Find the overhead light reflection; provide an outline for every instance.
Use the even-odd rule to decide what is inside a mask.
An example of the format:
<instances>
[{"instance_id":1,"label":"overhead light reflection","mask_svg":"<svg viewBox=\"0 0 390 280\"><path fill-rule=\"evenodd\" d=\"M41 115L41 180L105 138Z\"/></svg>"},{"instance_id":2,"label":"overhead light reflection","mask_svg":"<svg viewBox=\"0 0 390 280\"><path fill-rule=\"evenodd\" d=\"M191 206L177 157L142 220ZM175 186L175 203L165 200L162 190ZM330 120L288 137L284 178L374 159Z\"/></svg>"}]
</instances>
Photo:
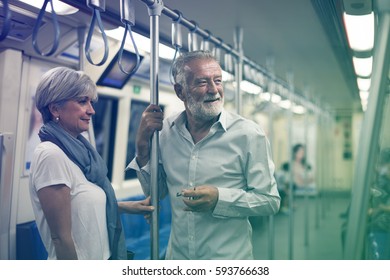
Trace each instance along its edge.
<instances>
[{"instance_id":1,"label":"overhead light reflection","mask_svg":"<svg viewBox=\"0 0 390 280\"><path fill-rule=\"evenodd\" d=\"M234 76L228 72L227 72L223 70L222 71L222 78L223 82L227 82L232 81L234 80Z\"/></svg>"},{"instance_id":2,"label":"overhead light reflection","mask_svg":"<svg viewBox=\"0 0 390 280\"><path fill-rule=\"evenodd\" d=\"M135 42L138 49L144 52L150 53L150 39L147 37L137 33L133 32L132 33ZM160 43L159 46L159 57L164 59L173 60L175 52L175 50L174 49L170 47ZM106 35L116 40L121 41L122 41L125 29L121 26L115 29L105 31ZM134 47L133 45L129 43L128 47L133 51L134 51ZM129 39L129 34L127 34L128 38L127 37L126 42L131 42L130 37Z\"/></svg>"},{"instance_id":3,"label":"overhead light reflection","mask_svg":"<svg viewBox=\"0 0 390 280\"><path fill-rule=\"evenodd\" d=\"M254 94L258 94L262 92L262 88L261 87L246 80L242 80L244 81L241 81L240 86L241 90L242 90L248 93Z\"/></svg>"},{"instance_id":4,"label":"overhead light reflection","mask_svg":"<svg viewBox=\"0 0 390 280\"><path fill-rule=\"evenodd\" d=\"M281 108L288 109L292 108L291 107L291 101L286 99L287 100L281 100L278 104Z\"/></svg>"},{"instance_id":5,"label":"overhead light reflection","mask_svg":"<svg viewBox=\"0 0 390 280\"><path fill-rule=\"evenodd\" d=\"M279 103L282 99L281 96L277 95L278 94L273 94L271 98L271 102L275 103Z\"/></svg>"},{"instance_id":6,"label":"overhead light reflection","mask_svg":"<svg viewBox=\"0 0 390 280\"><path fill-rule=\"evenodd\" d=\"M299 114L303 114L306 113L306 108L301 105L294 105L292 109L293 113Z\"/></svg>"},{"instance_id":7,"label":"overhead light reflection","mask_svg":"<svg viewBox=\"0 0 390 280\"><path fill-rule=\"evenodd\" d=\"M74 7L64 3L58 0L52 0L53 6L56 14L61 15L69 15L78 12L78 9ZM39 9L43 8L44 0L18 0L21 2L25 3L29 5L37 8ZM50 3L46 7L46 12L52 13L50 12L52 12Z\"/></svg>"}]
</instances>

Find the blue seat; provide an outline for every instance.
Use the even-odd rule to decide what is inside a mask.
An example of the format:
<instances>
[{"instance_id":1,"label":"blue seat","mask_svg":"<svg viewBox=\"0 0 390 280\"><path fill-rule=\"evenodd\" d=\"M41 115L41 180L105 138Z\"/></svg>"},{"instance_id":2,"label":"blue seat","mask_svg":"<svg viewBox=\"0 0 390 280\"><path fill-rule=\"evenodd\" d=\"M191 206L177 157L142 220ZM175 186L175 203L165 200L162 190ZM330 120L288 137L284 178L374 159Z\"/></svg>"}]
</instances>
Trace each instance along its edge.
<instances>
[{"instance_id":1,"label":"blue seat","mask_svg":"<svg viewBox=\"0 0 390 280\"><path fill-rule=\"evenodd\" d=\"M26 223L18 224L16 228L16 242L17 246L16 251L16 260L44 260L48 258L48 254L44 246L42 241L35 221L27 222Z\"/></svg>"}]
</instances>

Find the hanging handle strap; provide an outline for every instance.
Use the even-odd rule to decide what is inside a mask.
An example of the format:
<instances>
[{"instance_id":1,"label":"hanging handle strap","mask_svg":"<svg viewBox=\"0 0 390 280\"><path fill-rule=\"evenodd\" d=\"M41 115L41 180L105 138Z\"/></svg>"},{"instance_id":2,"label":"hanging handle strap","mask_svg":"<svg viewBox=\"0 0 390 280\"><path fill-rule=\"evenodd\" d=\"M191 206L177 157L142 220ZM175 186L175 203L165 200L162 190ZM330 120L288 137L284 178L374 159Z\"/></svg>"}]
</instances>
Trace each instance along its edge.
<instances>
[{"instance_id":1,"label":"hanging handle strap","mask_svg":"<svg viewBox=\"0 0 390 280\"><path fill-rule=\"evenodd\" d=\"M39 54L43 56L49 56L53 55L56 51L59 45L60 35L60 29L56 13L55 12L53 5L52 0L45 0L45 1L40 11L36 22L33 31L32 38L32 42L34 50ZM47 53L43 53L40 49L37 42L38 32L43 20L43 16L44 16L47 5L50 1L52 19L54 30L54 41L51 50Z\"/></svg>"},{"instance_id":2,"label":"hanging handle strap","mask_svg":"<svg viewBox=\"0 0 390 280\"><path fill-rule=\"evenodd\" d=\"M188 48L190 52L198 50L198 44L197 37L196 33L199 28L198 24L196 22L192 21L191 22L193 25L194 23L194 28L190 30L190 31L188 34Z\"/></svg>"},{"instance_id":3,"label":"hanging handle strap","mask_svg":"<svg viewBox=\"0 0 390 280\"><path fill-rule=\"evenodd\" d=\"M0 35L0 41L4 40L7 36L10 30L11 24L11 12L9 8L8 0L2 0L3 4L4 16L4 20L2 29Z\"/></svg>"},{"instance_id":4,"label":"hanging handle strap","mask_svg":"<svg viewBox=\"0 0 390 280\"><path fill-rule=\"evenodd\" d=\"M176 58L182 46L181 26L180 23L183 16L181 12L177 10L173 10L179 15L177 19L172 21L171 35L172 39L172 44L175 49L175 53L170 67L170 74L169 76L171 84L174 85L175 83L172 70L173 70L173 65L176 60Z\"/></svg>"},{"instance_id":5,"label":"hanging handle strap","mask_svg":"<svg viewBox=\"0 0 390 280\"><path fill-rule=\"evenodd\" d=\"M131 26L135 26L135 20L134 7L131 0L123 0L119 3L121 4L120 11L121 16L121 20L125 25L125 29L123 38L119 52L118 57L118 65L121 71L126 74L129 75L133 75L138 69L140 65L140 57L139 52L132 34ZM128 32L135 50L136 56L136 64L132 70L128 72L125 70L122 64L122 58L127 32Z\"/></svg>"},{"instance_id":6,"label":"hanging handle strap","mask_svg":"<svg viewBox=\"0 0 390 280\"><path fill-rule=\"evenodd\" d=\"M107 60L109 52L107 36L106 36L100 14L100 11L105 11L105 4L104 0L97 1L91 0L87 0L87 6L93 9L93 15L91 21L90 28L87 37L85 48L85 54L87 58L87 59L92 65L99 66L103 65ZM97 63L94 63L92 59L90 54L91 50L90 47L93 34L96 21L101 32L103 41L104 43L104 53L103 57L101 61Z\"/></svg>"},{"instance_id":7,"label":"hanging handle strap","mask_svg":"<svg viewBox=\"0 0 390 280\"><path fill-rule=\"evenodd\" d=\"M125 30L124 35L119 52L118 57L118 63L120 70L124 73L128 75L133 75L138 69L140 65L140 56L134 39L131 31L131 27L129 23L126 23L125 26ZM122 56L125 43L126 39L127 32L129 32L130 37L132 41L136 54L136 64L133 69L129 72L127 72L124 68L122 64Z\"/></svg>"},{"instance_id":8,"label":"hanging handle strap","mask_svg":"<svg viewBox=\"0 0 390 280\"><path fill-rule=\"evenodd\" d=\"M205 31L208 35L207 37L202 40L201 45L201 50L208 51L210 50L210 39L212 35L210 31L209 30L205 30Z\"/></svg>"}]
</instances>

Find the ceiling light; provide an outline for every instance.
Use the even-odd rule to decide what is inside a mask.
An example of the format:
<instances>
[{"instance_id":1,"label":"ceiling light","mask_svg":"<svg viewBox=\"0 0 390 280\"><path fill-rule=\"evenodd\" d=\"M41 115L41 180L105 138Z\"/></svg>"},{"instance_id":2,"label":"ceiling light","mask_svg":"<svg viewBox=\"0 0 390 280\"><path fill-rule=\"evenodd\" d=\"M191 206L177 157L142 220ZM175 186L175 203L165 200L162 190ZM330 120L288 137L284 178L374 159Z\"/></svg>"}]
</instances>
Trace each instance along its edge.
<instances>
[{"instance_id":1,"label":"ceiling light","mask_svg":"<svg viewBox=\"0 0 390 280\"><path fill-rule=\"evenodd\" d=\"M347 35L350 47L352 49L355 51L369 51L373 49L374 43L374 14L372 11L370 14L364 15L351 15L344 13L344 21L347 33Z\"/></svg>"},{"instance_id":2,"label":"ceiling light","mask_svg":"<svg viewBox=\"0 0 390 280\"><path fill-rule=\"evenodd\" d=\"M294 105L292 109L293 113L299 114L303 114L306 113L306 108L301 105Z\"/></svg>"},{"instance_id":3,"label":"ceiling light","mask_svg":"<svg viewBox=\"0 0 390 280\"><path fill-rule=\"evenodd\" d=\"M250 82L249 81L243 80L240 84L240 89L248 93L254 94L258 94L262 92L262 88L261 87Z\"/></svg>"},{"instance_id":4,"label":"ceiling light","mask_svg":"<svg viewBox=\"0 0 390 280\"><path fill-rule=\"evenodd\" d=\"M372 57L366 58L361 58L353 57L353 62L356 75L362 77L368 77L371 75L372 69L373 58Z\"/></svg>"},{"instance_id":5,"label":"ceiling light","mask_svg":"<svg viewBox=\"0 0 390 280\"><path fill-rule=\"evenodd\" d=\"M287 99L283 100L281 100L278 104L281 108L288 109L290 109L291 105L291 101Z\"/></svg>"},{"instance_id":6,"label":"ceiling light","mask_svg":"<svg viewBox=\"0 0 390 280\"><path fill-rule=\"evenodd\" d=\"M362 110L365 111L366 111L368 103L368 101L366 100L361 100Z\"/></svg>"},{"instance_id":7,"label":"ceiling light","mask_svg":"<svg viewBox=\"0 0 390 280\"><path fill-rule=\"evenodd\" d=\"M261 92L261 96L263 100L270 101L271 97L271 93L267 92L263 92L262 94Z\"/></svg>"},{"instance_id":8,"label":"ceiling light","mask_svg":"<svg viewBox=\"0 0 390 280\"><path fill-rule=\"evenodd\" d=\"M150 53L150 47L151 43L149 38L140 34L136 33L132 31L132 35L134 39L136 45L138 49L144 52ZM160 43L159 46L159 57L164 59L173 60L175 54L175 50L174 49L170 47ZM115 29L105 31L106 35L116 40L121 41L122 41L125 29L123 29L125 28L121 26ZM129 34L127 34L126 43L126 48L130 47L132 51L135 51L130 38L129 39Z\"/></svg>"},{"instance_id":9,"label":"ceiling light","mask_svg":"<svg viewBox=\"0 0 390 280\"><path fill-rule=\"evenodd\" d=\"M281 96L280 96L276 94L272 94L271 101L274 103L278 103L282 100Z\"/></svg>"},{"instance_id":10,"label":"ceiling light","mask_svg":"<svg viewBox=\"0 0 390 280\"><path fill-rule=\"evenodd\" d=\"M234 80L234 76L228 72L227 72L223 70L222 71L222 78L223 82L228 82Z\"/></svg>"},{"instance_id":11,"label":"ceiling light","mask_svg":"<svg viewBox=\"0 0 390 280\"><path fill-rule=\"evenodd\" d=\"M370 87L371 81L371 79L369 78L357 78L357 82L359 90L364 91L368 91Z\"/></svg>"},{"instance_id":12,"label":"ceiling light","mask_svg":"<svg viewBox=\"0 0 390 280\"><path fill-rule=\"evenodd\" d=\"M368 100L369 94L369 92L367 91L360 91L359 95L360 95L361 100Z\"/></svg>"},{"instance_id":13,"label":"ceiling light","mask_svg":"<svg viewBox=\"0 0 390 280\"><path fill-rule=\"evenodd\" d=\"M61 15L69 15L78 12L78 9L74 7L64 3L58 0L52 0L53 6L56 14ZM29 5L37 8L39 9L43 8L44 0L20 0L18 1L23 2ZM46 7L46 12L52 13L51 12L51 6L49 3Z\"/></svg>"}]
</instances>

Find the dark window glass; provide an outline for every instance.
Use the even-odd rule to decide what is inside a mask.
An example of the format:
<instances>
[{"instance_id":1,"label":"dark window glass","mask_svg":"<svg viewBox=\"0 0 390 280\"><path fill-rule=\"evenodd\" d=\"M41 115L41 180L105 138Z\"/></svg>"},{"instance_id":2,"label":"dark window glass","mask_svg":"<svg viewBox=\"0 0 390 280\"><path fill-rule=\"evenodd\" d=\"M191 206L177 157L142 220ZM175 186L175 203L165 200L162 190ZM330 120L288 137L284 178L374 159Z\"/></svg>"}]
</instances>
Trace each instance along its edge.
<instances>
[{"instance_id":1,"label":"dark window glass","mask_svg":"<svg viewBox=\"0 0 390 280\"><path fill-rule=\"evenodd\" d=\"M135 149L136 151L135 144L137 131L140 123L141 117L143 112L150 103L148 102L137 100L131 100L130 111L131 113L128 133L127 154L126 160L126 164L130 163L130 161L134 159L135 155ZM125 174L125 180L136 178L136 172L133 170L128 170ZM165 109L160 104L161 109Z\"/></svg>"},{"instance_id":2,"label":"dark window glass","mask_svg":"<svg viewBox=\"0 0 390 280\"><path fill-rule=\"evenodd\" d=\"M96 113L93 117L93 124L96 146L98 152L106 162L108 169L108 178L112 180L113 163L115 140L115 134L117 118L118 106L118 100L114 98L110 97L103 96L99 96L98 102L94 103L94 108Z\"/></svg>"}]
</instances>

